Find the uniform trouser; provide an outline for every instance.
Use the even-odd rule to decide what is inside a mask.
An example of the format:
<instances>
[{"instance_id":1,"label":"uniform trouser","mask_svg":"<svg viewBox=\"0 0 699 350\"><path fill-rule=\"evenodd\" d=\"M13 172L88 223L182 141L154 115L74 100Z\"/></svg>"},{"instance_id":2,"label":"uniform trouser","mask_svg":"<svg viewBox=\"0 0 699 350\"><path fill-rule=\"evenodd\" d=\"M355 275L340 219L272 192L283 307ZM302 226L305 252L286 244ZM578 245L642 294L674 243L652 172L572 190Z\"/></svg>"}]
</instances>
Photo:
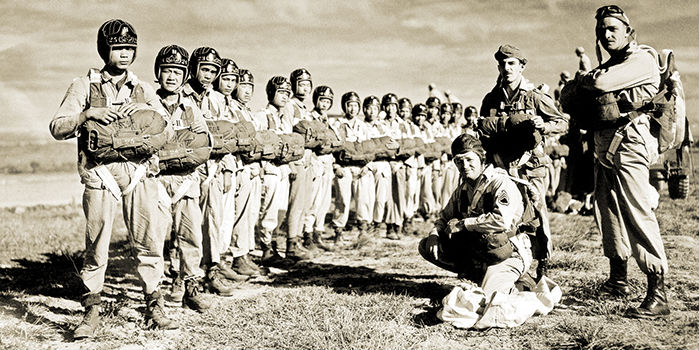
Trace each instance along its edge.
<instances>
[{"instance_id":1,"label":"uniform trouser","mask_svg":"<svg viewBox=\"0 0 699 350\"><path fill-rule=\"evenodd\" d=\"M386 223L402 226L405 215L408 196L407 195L407 176L406 178L407 169L402 162L391 162L391 196L389 199L387 207Z\"/></svg>"},{"instance_id":2,"label":"uniform trouser","mask_svg":"<svg viewBox=\"0 0 699 350\"><path fill-rule=\"evenodd\" d=\"M418 174L418 168L414 166L406 166L406 197L404 213L404 218L412 218L418 210L420 202L420 180Z\"/></svg>"},{"instance_id":3,"label":"uniform trouser","mask_svg":"<svg viewBox=\"0 0 699 350\"><path fill-rule=\"evenodd\" d=\"M352 168L357 168L355 167L344 166L337 169L333 183L335 194L335 205L332 223L334 227L344 228L348 221L350 210L352 193L353 175Z\"/></svg>"},{"instance_id":4,"label":"uniform trouser","mask_svg":"<svg viewBox=\"0 0 699 350\"><path fill-rule=\"evenodd\" d=\"M231 177L231 186L229 191L223 193L223 206L221 230L220 255L222 255L228 251L231 245L231 242L235 239L233 235L233 227L237 218L236 209L237 211L236 202L237 177L234 173Z\"/></svg>"},{"instance_id":5,"label":"uniform trouser","mask_svg":"<svg viewBox=\"0 0 699 350\"><path fill-rule=\"evenodd\" d=\"M312 195L310 212L306 217L304 223L304 231L309 233L315 231L324 233L325 217L330 209L332 198L332 190L334 174L333 169L332 158L323 160L315 158L314 162L317 162L317 169L312 181Z\"/></svg>"},{"instance_id":6,"label":"uniform trouser","mask_svg":"<svg viewBox=\"0 0 699 350\"><path fill-rule=\"evenodd\" d=\"M260 227L260 242L269 246L272 241L272 233L277 229L280 224L279 216L287 211L289 200L289 189L288 166L277 166L269 163L265 165L265 171L262 182L262 201Z\"/></svg>"},{"instance_id":7,"label":"uniform trouser","mask_svg":"<svg viewBox=\"0 0 699 350\"><path fill-rule=\"evenodd\" d=\"M203 239L202 226L203 217L200 205L200 198L193 194L199 194L199 190L191 190L174 204L165 204L161 201L161 211L163 219L162 231L167 233L172 231L176 245L176 256L171 256L173 267L183 279L199 278L205 275L201 268L202 256L202 243ZM164 194L172 198L185 177L180 175L160 175L161 184L169 190ZM198 177L186 176L198 180L190 184L190 187L194 186L199 187Z\"/></svg>"},{"instance_id":8,"label":"uniform trouser","mask_svg":"<svg viewBox=\"0 0 699 350\"><path fill-rule=\"evenodd\" d=\"M434 201L436 207L436 211L440 210L442 206L442 189L444 185L444 171L442 168L436 169L433 168L431 189L433 193Z\"/></svg>"},{"instance_id":9,"label":"uniform trouser","mask_svg":"<svg viewBox=\"0 0 699 350\"><path fill-rule=\"evenodd\" d=\"M651 198L649 194L649 166L652 162L655 146L646 121L628 127L626 136L621 143L613 159L613 163L604 165L598 160L595 165L595 184L594 199L595 217L602 236L605 257L627 259L632 254L641 269L645 274L656 273L665 274L669 268L656 217L651 208ZM598 150L597 154L603 157L605 153ZM599 137L595 135L596 144Z\"/></svg>"},{"instance_id":10,"label":"uniform trouser","mask_svg":"<svg viewBox=\"0 0 699 350\"><path fill-rule=\"evenodd\" d=\"M443 209L447 204L453 193L459 185L460 176L458 170L453 162L448 162L445 166L443 171L444 177L444 182L442 188L441 198L440 209Z\"/></svg>"},{"instance_id":11,"label":"uniform trouser","mask_svg":"<svg viewBox=\"0 0 699 350\"><path fill-rule=\"evenodd\" d=\"M123 196L123 215L132 248L132 253L137 261L137 273L145 294L150 294L157 290L163 273L163 248L166 231L160 229L159 220L158 201L151 200L158 197L158 179L153 177L146 177L136 185L133 191ZM83 195L83 208L86 219L86 246L81 276L84 285L90 293L100 293L103 289L105 274L108 261L109 246L112 232L114 219L117 214L119 203L109 190L90 188L86 186Z\"/></svg>"},{"instance_id":12,"label":"uniform trouser","mask_svg":"<svg viewBox=\"0 0 699 350\"><path fill-rule=\"evenodd\" d=\"M375 198L373 210L373 222L378 223L386 222L386 219L388 204L392 196L391 189L392 176L391 167L388 161L376 161L369 164L368 166L372 169L374 177L374 182Z\"/></svg>"},{"instance_id":13,"label":"uniform trouser","mask_svg":"<svg viewBox=\"0 0 699 350\"><path fill-rule=\"evenodd\" d=\"M261 180L259 176L259 164L252 165L244 165L241 170L237 172L236 177L237 189L235 195L235 206L237 209L235 213L235 220L232 228L235 239L232 243L231 250L233 256L237 257L245 255L254 250L255 238L255 227L259 217L261 201Z\"/></svg>"},{"instance_id":14,"label":"uniform trouser","mask_svg":"<svg viewBox=\"0 0 699 350\"><path fill-rule=\"evenodd\" d=\"M201 187L201 191L200 204L203 217L202 225L203 241L203 261L206 265L219 263L221 254L225 252L230 242L230 236L232 233L232 226L230 226L230 231L224 231L223 223L226 216L234 215L234 207L230 214L225 214L225 200L230 198L224 197L223 188L223 172L219 172L208 182L202 180Z\"/></svg>"},{"instance_id":15,"label":"uniform trouser","mask_svg":"<svg viewBox=\"0 0 699 350\"><path fill-rule=\"evenodd\" d=\"M356 217L359 222L364 222L368 223L373 221L374 206L376 200L375 185L375 181L374 176L371 170L369 170L368 166L365 166L360 169L356 179L353 181L352 196L356 201Z\"/></svg>"},{"instance_id":16,"label":"uniform trouser","mask_svg":"<svg viewBox=\"0 0 699 350\"><path fill-rule=\"evenodd\" d=\"M432 168L429 164L419 170L420 191L419 204L419 210L423 213L428 215L437 212L437 206L435 201L434 194L432 187L432 180L433 172Z\"/></svg>"},{"instance_id":17,"label":"uniform trouser","mask_svg":"<svg viewBox=\"0 0 699 350\"><path fill-rule=\"evenodd\" d=\"M292 165L293 168L294 178L289 184L288 207L286 215L287 229L287 239L293 239L302 236L304 221L306 217L310 212L312 197L312 172L306 167L300 164Z\"/></svg>"},{"instance_id":18,"label":"uniform trouser","mask_svg":"<svg viewBox=\"0 0 699 350\"><path fill-rule=\"evenodd\" d=\"M463 257L468 250L458 246L458 241L451 239L440 237L439 242L440 247L437 260L426 248L426 238L421 241L418 246L418 250L422 257L428 261L440 267L459 274L479 284L484 291L486 295L490 296L495 292L510 294L516 291L515 283L528 269L532 260L531 251L529 247L528 236L522 235L521 239L523 249L516 249L510 257L496 264L490 265L486 265L475 260L467 266L455 264L453 259L457 255Z\"/></svg>"}]
</instances>

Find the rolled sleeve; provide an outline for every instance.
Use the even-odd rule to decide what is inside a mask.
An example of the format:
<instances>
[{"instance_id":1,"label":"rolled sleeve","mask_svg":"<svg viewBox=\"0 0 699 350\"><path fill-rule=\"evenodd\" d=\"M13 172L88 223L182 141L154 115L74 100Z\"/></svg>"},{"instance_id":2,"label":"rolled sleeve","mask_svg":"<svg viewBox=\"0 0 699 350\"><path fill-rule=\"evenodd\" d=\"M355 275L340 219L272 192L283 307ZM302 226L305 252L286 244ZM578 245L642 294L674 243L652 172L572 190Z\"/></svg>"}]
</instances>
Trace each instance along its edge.
<instances>
[{"instance_id":1,"label":"rolled sleeve","mask_svg":"<svg viewBox=\"0 0 699 350\"><path fill-rule=\"evenodd\" d=\"M58 140L63 140L72 138L77 136L78 130L81 124L86 120L82 114L86 107L87 103L87 83L80 78L76 78L69 87L58 109L50 123L49 128L53 137Z\"/></svg>"}]
</instances>

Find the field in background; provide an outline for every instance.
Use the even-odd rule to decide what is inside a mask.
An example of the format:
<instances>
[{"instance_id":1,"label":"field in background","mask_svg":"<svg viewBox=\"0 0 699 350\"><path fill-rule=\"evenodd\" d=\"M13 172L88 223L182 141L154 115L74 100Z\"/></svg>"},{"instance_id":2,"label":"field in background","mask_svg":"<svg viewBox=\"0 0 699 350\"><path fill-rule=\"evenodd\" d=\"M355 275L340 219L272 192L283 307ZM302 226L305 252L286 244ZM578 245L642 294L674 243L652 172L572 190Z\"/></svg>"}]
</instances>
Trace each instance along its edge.
<instances>
[{"instance_id":1,"label":"field in background","mask_svg":"<svg viewBox=\"0 0 699 350\"><path fill-rule=\"evenodd\" d=\"M95 340L72 342L72 330L81 319L78 272L83 244L84 217L79 205L41 206L17 209L0 209L0 349L58 349L69 348L104 349L125 347L150 349L169 348L372 349L467 349L670 349L699 347L699 204L695 170L690 196L687 200L670 200L664 191L657 212L670 265L667 286L673 314L667 318L653 321L630 320L622 317L625 308L640 303L644 296L645 278L633 262L629 264L634 296L627 299L609 299L599 295L598 288L607 276L607 261L602 255L600 235L591 217L552 214L552 227L555 250L550 275L563 289L563 301L548 316L531 318L521 328L463 332L441 322L435 317L441 300L458 281L454 274L439 269L422 260L416 250L419 239L431 227L422 223L419 235L406 237L397 242L379 238L361 249L322 253L310 262L241 284L237 293L229 298L207 296L212 302L213 308L203 314L168 306L167 312L182 324L180 331L152 331L144 329L142 295L128 254L129 246L123 224L119 222L113 236L104 295L103 322Z\"/></svg>"}]
</instances>

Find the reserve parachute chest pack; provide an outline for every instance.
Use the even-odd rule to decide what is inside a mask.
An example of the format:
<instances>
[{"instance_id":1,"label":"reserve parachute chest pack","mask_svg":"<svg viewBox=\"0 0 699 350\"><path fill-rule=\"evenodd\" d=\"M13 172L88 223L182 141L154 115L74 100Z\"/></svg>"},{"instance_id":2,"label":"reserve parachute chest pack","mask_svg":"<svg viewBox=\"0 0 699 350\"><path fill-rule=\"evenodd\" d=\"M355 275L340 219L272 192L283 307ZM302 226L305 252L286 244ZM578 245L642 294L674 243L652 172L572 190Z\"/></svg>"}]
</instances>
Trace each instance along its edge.
<instances>
[{"instance_id":1,"label":"reserve parachute chest pack","mask_svg":"<svg viewBox=\"0 0 699 350\"><path fill-rule=\"evenodd\" d=\"M302 120L293 126L293 132L300 134L304 137L305 148L311 149L320 154L328 154L341 147L342 143L332 129L321 121L315 120Z\"/></svg>"},{"instance_id":2,"label":"reserve parachute chest pack","mask_svg":"<svg viewBox=\"0 0 699 350\"><path fill-rule=\"evenodd\" d=\"M129 160L138 161L149 157L163 147L168 141L165 131L167 123L164 117L156 111L148 109L134 112L129 116L117 120L106 125L94 120L88 120L80 126L79 141L89 158L98 163L104 163ZM107 108L116 107L130 102L139 103L145 103L143 88L139 84L130 89L121 88L120 93L129 92L128 96L117 96L118 102L111 101L104 93L102 89L102 80L100 71L92 68L88 74L90 82L88 101L88 108Z\"/></svg>"},{"instance_id":3,"label":"reserve parachute chest pack","mask_svg":"<svg viewBox=\"0 0 699 350\"><path fill-rule=\"evenodd\" d=\"M160 169L162 174L173 174L192 171L198 166L204 163L210 158L211 150L211 139L209 134L205 132L194 132L191 128L194 118L191 108L185 105L180 105L174 112L172 116L175 132L175 139L167 143L158 153L159 163Z\"/></svg>"},{"instance_id":4,"label":"reserve parachute chest pack","mask_svg":"<svg viewBox=\"0 0 699 350\"><path fill-rule=\"evenodd\" d=\"M221 157L227 154L234 154L250 152L254 146L253 143L255 131L254 127L251 123L246 121L234 122L226 120L207 120L206 122L210 133L212 134L213 142L211 153L212 157Z\"/></svg>"},{"instance_id":5,"label":"reserve parachute chest pack","mask_svg":"<svg viewBox=\"0 0 699 350\"><path fill-rule=\"evenodd\" d=\"M239 154L244 161L249 162L264 160L272 161L281 153L282 141L278 134L277 134L272 130L260 130L255 132L254 137L251 143L251 150L248 152Z\"/></svg>"}]
</instances>

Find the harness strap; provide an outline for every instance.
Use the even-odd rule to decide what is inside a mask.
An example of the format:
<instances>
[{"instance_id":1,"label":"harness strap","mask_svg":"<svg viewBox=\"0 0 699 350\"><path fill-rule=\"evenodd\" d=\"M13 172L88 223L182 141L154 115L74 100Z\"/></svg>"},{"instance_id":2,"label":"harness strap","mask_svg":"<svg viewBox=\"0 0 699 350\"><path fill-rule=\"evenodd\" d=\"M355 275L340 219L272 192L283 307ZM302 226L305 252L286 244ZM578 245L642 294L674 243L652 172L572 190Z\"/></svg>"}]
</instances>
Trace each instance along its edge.
<instances>
[{"instance_id":1,"label":"harness strap","mask_svg":"<svg viewBox=\"0 0 699 350\"><path fill-rule=\"evenodd\" d=\"M100 165L95 168L96 173L103 183L104 187L118 200L122 197L122 192L114 177L108 169L104 165Z\"/></svg>"},{"instance_id":2,"label":"harness strap","mask_svg":"<svg viewBox=\"0 0 699 350\"><path fill-rule=\"evenodd\" d=\"M147 168L145 164L139 164L131 178L131 180L127 187L122 191L122 195L125 196L132 192L135 188L136 186L146 174L146 172Z\"/></svg>"},{"instance_id":3,"label":"harness strap","mask_svg":"<svg viewBox=\"0 0 699 350\"><path fill-rule=\"evenodd\" d=\"M211 167L207 165L207 176L205 180L203 181L203 185L208 185L212 180L218 171L219 169L218 163L212 163Z\"/></svg>"}]
</instances>

